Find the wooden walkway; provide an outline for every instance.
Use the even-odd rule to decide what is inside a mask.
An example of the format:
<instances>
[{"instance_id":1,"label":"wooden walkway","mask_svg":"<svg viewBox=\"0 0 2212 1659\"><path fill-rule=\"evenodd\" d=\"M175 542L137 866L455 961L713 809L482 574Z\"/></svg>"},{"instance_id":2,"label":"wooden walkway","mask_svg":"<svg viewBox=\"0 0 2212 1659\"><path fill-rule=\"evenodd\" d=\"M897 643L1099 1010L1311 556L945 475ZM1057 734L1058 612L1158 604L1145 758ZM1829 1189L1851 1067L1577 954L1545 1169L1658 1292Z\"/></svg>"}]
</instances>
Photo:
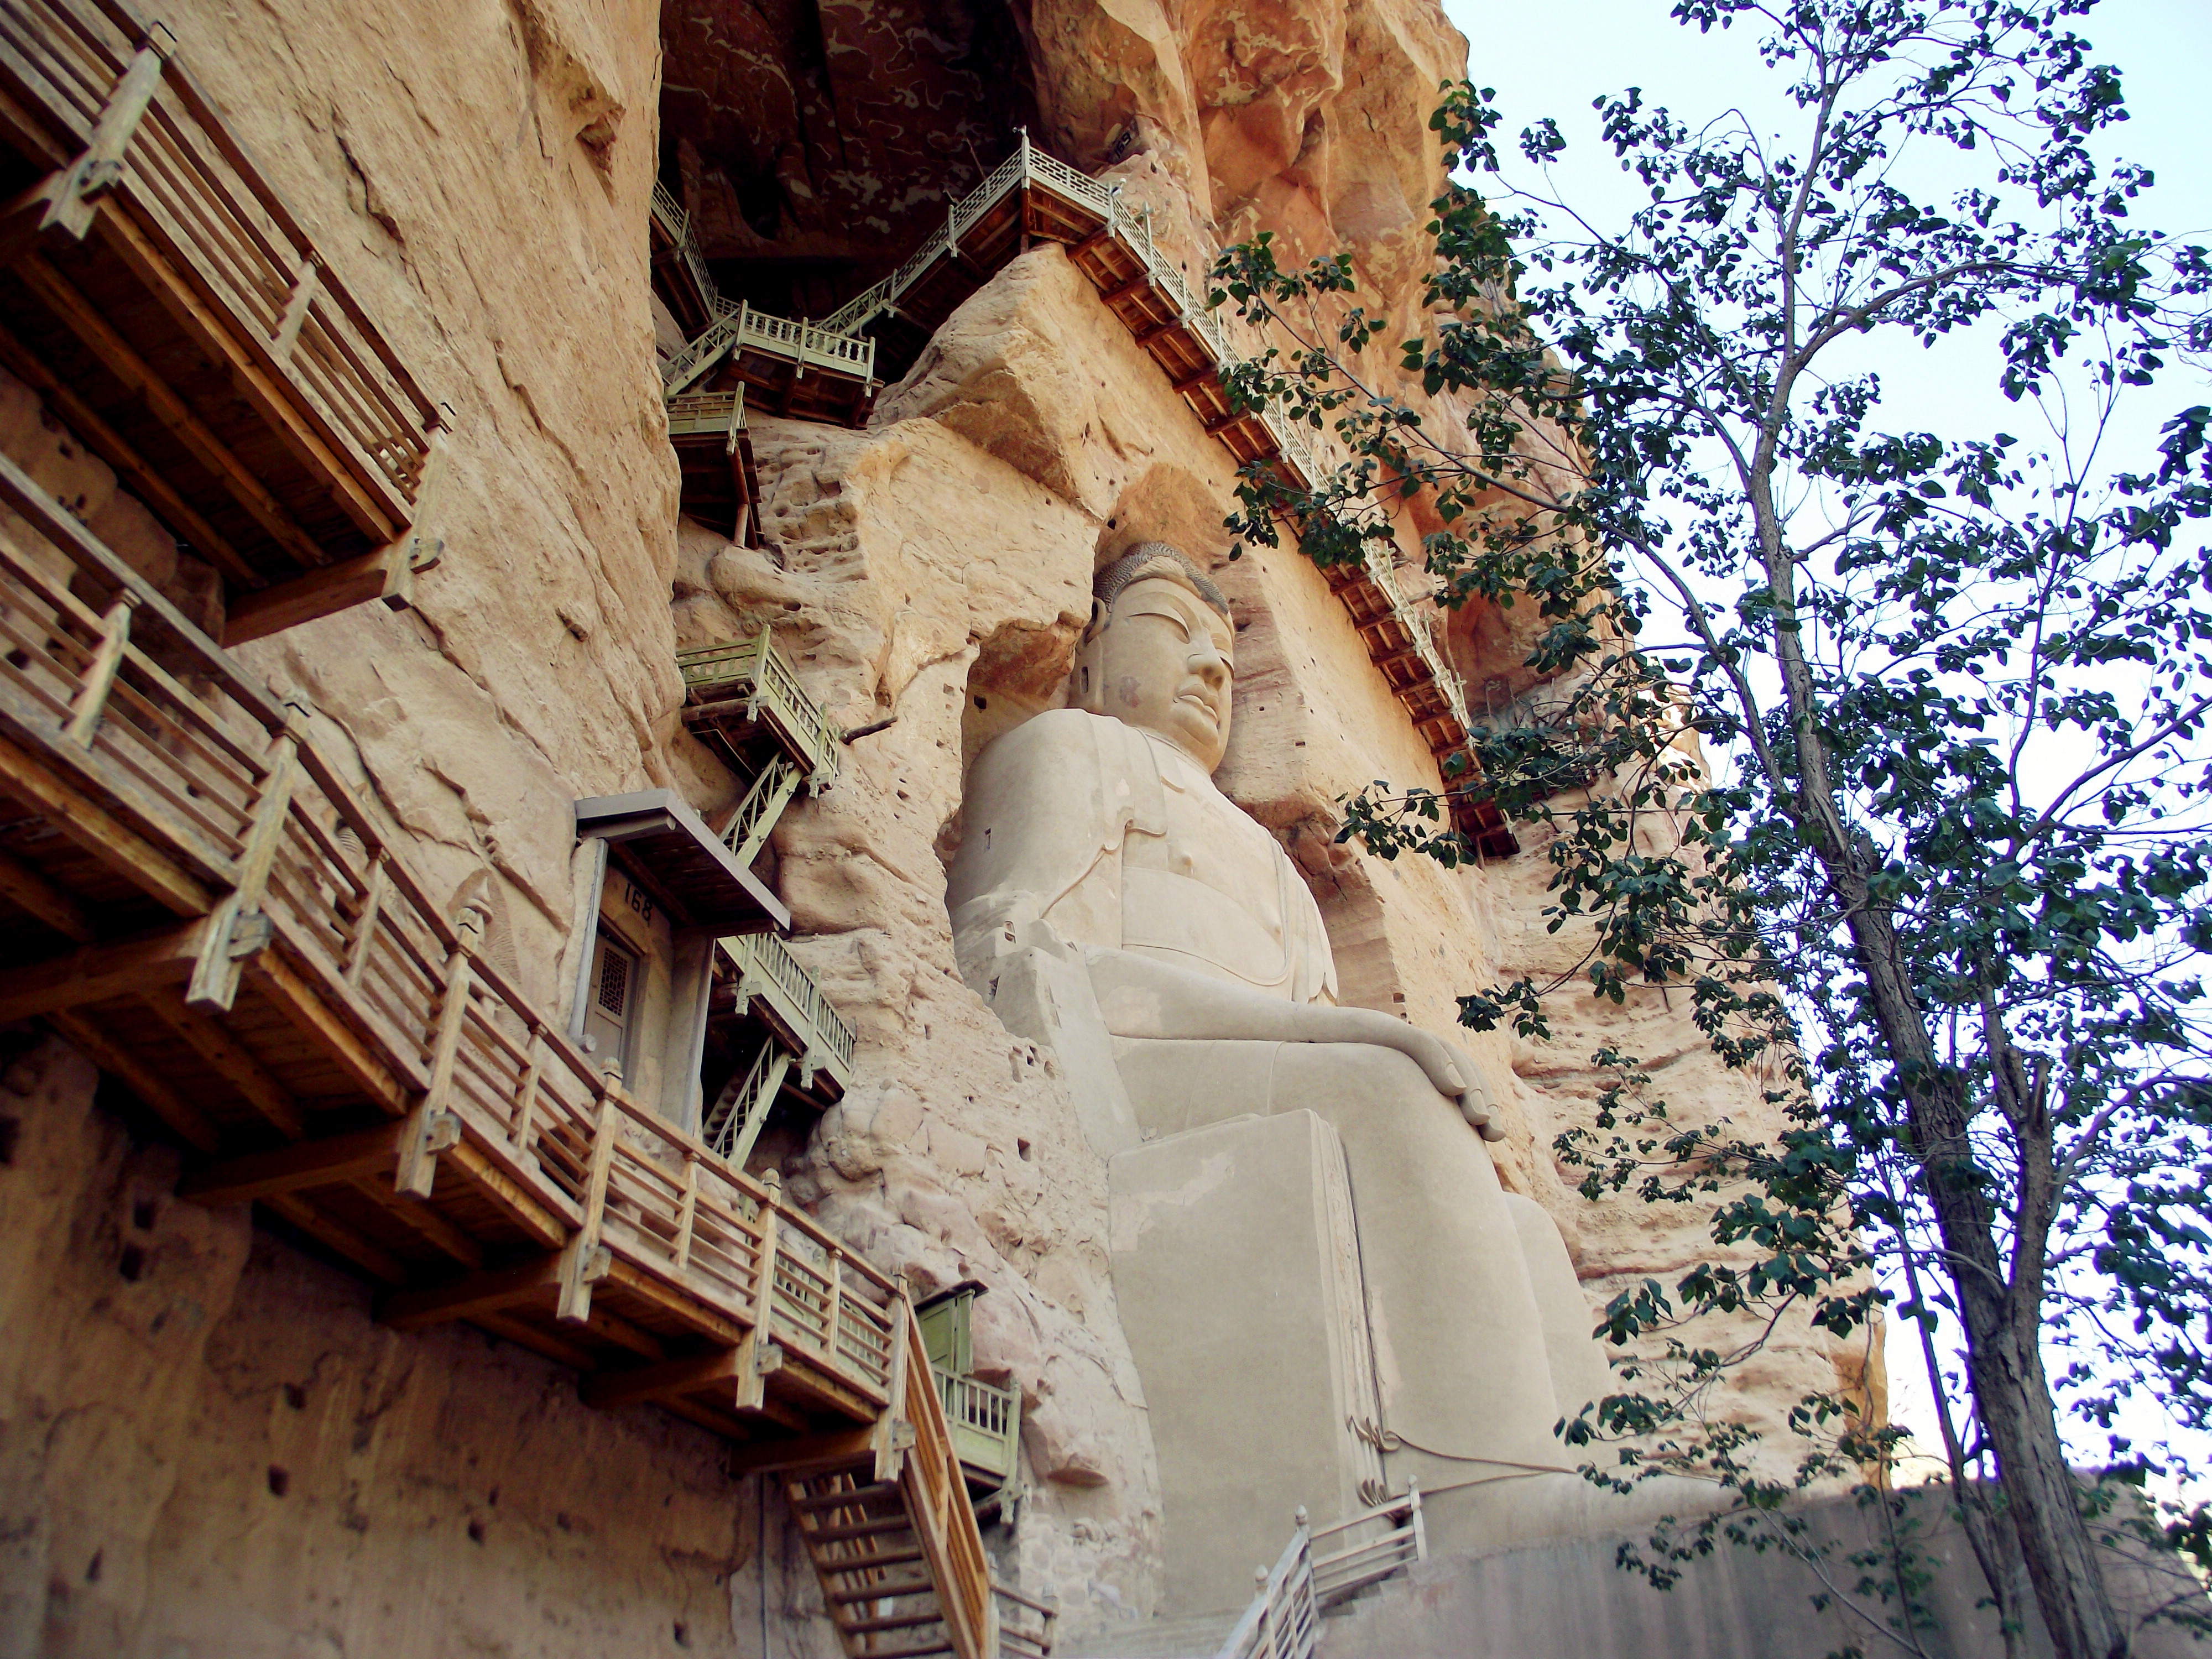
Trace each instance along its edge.
<instances>
[{"instance_id":1,"label":"wooden walkway","mask_svg":"<svg viewBox=\"0 0 2212 1659\"><path fill-rule=\"evenodd\" d=\"M224 580L232 644L374 598L404 605L415 573L436 556L410 534L434 469L441 414L184 69L167 30L143 23L119 0L0 0L0 363L27 382L178 538L217 568Z\"/></svg>"},{"instance_id":2,"label":"wooden walkway","mask_svg":"<svg viewBox=\"0 0 2212 1659\"><path fill-rule=\"evenodd\" d=\"M1037 240L1057 242L1211 434L1239 465L1267 468L1295 488L1312 487L1327 471L1307 436L1279 407L1239 411L1224 389L1227 376L1243 360L1215 315L1194 296L1182 271L1153 245L1149 219L1124 207L1117 191L1032 147L1024 133L1018 151L948 212L945 223L893 274L823 320L824 329L874 339L887 378L905 374L935 331L993 276ZM1433 611L1407 594L1389 561L1372 553L1365 563L1324 572L1376 665L1438 763L1467 752L1472 726L1462 680L1439 649ZM1462 787L1450 793L1455 825L1486 856L1508 856L1520 849L1496 804Z\"/></svg>"}]
</instances>

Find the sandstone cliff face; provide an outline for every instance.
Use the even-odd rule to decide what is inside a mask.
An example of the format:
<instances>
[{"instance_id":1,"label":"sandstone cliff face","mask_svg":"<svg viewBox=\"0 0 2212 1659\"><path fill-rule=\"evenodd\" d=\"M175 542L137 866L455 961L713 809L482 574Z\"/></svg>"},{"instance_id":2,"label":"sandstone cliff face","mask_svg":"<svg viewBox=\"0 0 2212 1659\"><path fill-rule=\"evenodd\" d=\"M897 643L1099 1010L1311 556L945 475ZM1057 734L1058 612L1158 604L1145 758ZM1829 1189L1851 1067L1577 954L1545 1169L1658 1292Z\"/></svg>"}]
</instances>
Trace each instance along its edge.
<instances>
[{"instance_id":1,"label":"sandstone cliff face","mask_svg":"<svg viewBox=\"0 0 2212 1659\"><path fill-rule=\"evenodd\" d=\"M1266 7L1046 0L946 31L892 7L632 0L396 0L337 10L302 0L180 0L166 10L195 71L453 422L453 462L426 514L446 553L405 614L368 605L248 647L253 665L315 704L319 735L441 893L489 906L490 954L546 1006L563 1006L578 908L570 800L661 785L712 811L732 799L732 781L680 728L674 652L768 622L833 720L896 723L852 744L839 786L786 815L774 854L802 957L861 1036L854 1088L806 1139L764 1148L823 1221L921 1290L981 1278L976 1346L984 1373L1023 1391L1028 1501L989 1540L1011 1578L1062 1601L1068 1632L1149 1613L1158 1599L1158 1480L1107 1268L1104 1173L1081 1139L1056 1057L1011 1036L957 976L943 899L965 766L997 731L1056 701L1097 560L1139 538L1175 540L1217 571L1237 609L1240 683L1224 789L1284 839L1323 904L1347 997L1450 1034L1455 995L1537 960L1541 854L1469 872L1376 861L1334 843L1338 797L1377 777L1436 787L1436 770L1318 574L1287 550L1229 558L1230 460L1054 248L1024 256L958 313L864 432L757 422L769 547L748 551L678 518L646 275L651 180L670 148L717 258L778 258L847 297L988 165L1018 117L1079 166L1109 167L1195 276L1218 243L1273 228L1296 257L1346 242L1410 318L1434 165L1425 114L1465 47L1430 0L1276 0ZM0 1606L10 1652L453 1651L458 1630L489 1652L753 1651L763 1596L747 1559L760 1494L723 1479L715 1443L651 1413L588 1413L562 1373L467 1332L398 1337L369 1324L362 1289L246 1225L164 1201L173 1166L131 1151L74 1057L43 1051L35 1159L0 1171L10 1328L78 1333L0 1375L10 1545ZM1680 1014L1635 1005L1541 1054L1469 1042L1505 1112L1504 1179L1559 1215L1594 1291L1686 1261L1693 1239L1568 1196L1547 1149L1590 1092L1581 1057L1628 1020L1635 1051L1696 1070ZM783 1555L766 1596L780 1653L828 1637ZM1787 1352L1743 1409L1772 1418L1829 1364L1810 1347ZM141 1191L156 1206L143 1283L118 1268ZM188 586L175 546L135 520L118 543ZM88 463L88 514L137 511ZM1740 1080L1699 1077L1709 1100L1756 1105Z\"/></svg>"}]
</instances>

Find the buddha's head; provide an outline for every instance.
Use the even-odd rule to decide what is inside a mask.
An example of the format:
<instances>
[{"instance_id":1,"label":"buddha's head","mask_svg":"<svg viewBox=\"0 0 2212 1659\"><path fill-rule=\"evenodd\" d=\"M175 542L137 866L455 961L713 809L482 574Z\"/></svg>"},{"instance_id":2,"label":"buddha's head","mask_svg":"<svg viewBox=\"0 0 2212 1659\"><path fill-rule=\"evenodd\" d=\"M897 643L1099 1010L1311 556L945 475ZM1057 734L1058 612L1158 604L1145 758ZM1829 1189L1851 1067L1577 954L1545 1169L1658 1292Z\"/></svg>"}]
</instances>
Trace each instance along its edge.
<instances>
[{"instance_id":1,"label":"buddha's head","mask_svg":"<svg viewBox=\"0 0 2212 1659\"><path fill-rule=\"evenodd\" d=\"M1225 753L1231 718L1233 637L1227 602L1217 586L1181 551L1164 543L1139 544L1104 568L1096 575L1091 617L1077 651L1068 704L1121 720L1172 742L1210 773Z\"/></svg>"}]
</instances>

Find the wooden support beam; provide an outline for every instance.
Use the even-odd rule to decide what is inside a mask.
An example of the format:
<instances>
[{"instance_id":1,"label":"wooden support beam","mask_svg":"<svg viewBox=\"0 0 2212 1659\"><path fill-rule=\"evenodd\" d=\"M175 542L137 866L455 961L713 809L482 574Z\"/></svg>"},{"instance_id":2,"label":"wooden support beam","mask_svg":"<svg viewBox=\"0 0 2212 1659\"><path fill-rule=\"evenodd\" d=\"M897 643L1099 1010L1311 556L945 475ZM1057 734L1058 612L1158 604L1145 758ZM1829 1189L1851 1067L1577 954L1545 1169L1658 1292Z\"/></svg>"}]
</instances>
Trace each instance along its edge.
<instances>
[{"instance_id":1,"label":"wooden support beam","mask_svg":"<svg viewBox=\"0 0 2212 1659\"><path fill-rule=\"evenodd\" d=\"M750 1360L746 1344L704 1354L620 1371L602 1373L585 1380L579 1391L586 1403L602 1409L613 1409L631 1404L654 1401L665 1395L686 1393L738 1378Z\"/></svg>"},{"instance_id":2,"label":"wooden support beam","mask_svg":"<svg viewBox=\"0 0 2212 1659\"><path fill-rule=\"evenodd\" d=\"M416 1330L449 1321L468 1319L549 1296L557 1288L560 1254L556 1250L509 1266L483 1270L445 1285L398 1289L378 1298L374 1315L379 1322L404 1331Z\"/></svg>"},{"instance_id":3,"label":"wooden support beam","mask_svg":"<svg viewBox=\"0 0 2212 1659\"><path fill-rule=\"evenodd\" d=\"M142 1005L178 1036L269 1122L292 1140L303 1140L308 1133L303 1113L289 1090L247 1049L217 1023L198 1014L173 997L158 995L141 999Z\"/></svg>"},{"instance_id":4,"label":"wooden support beam","mask_svg":"<svg viewBox=\"0 0 2212 1659\"><path fill-rule=\"evenodd\" d=\"M877 1429L871 1425L748 1446L731 1455L728 1467L734 1476L757 1473L791 1473L826 1470L864 1462L872 1456Z\"/></svg>"},{"instance_id":5,"label":"wooden support beam","mask_svg":"<svg viewBox=\"0 0 2212 1659\"><path fill-rule=\"evenodd\" d=\"M0 788L32 809L79 846L175 915L190 917L202 916L216 903L216 890L111 811L102 801L63 773L49 757L0 734Z\"/></svg>"},{"instance_id":6,"label":"wooden support beam","mask_svg":"<svg viewBox=\"0 0 2212 1659\"><path fill-rule=\"evenodd\" d=\"M120 481L198 554L209 558L231 582L257 583L262 579L243 556L179 492L162 472L146 459L70 386L59 379L10 332L0 327L0 363L35 390L70 428L115 471Z\"/></svg>"},{"instance_id":7,"label":"wooden support beam","mask_svg":"<svg viewBox=\"0 0 2212 1659\"><path fill-rule=\"evenodd\" d=\"M280 952L266 949L247 962L248 980L328 1059L338 1065L362 1093L394 1115L406 1112L417 1087L337 1012L336 1007Z\"/></svg>"},{"instance_id":8,"label":"wooden support beam","mask_svg":"<svg viewBox=\"0 0 2212 1659\"><path fill-rule=\"evenodd\" d=\"M223 643L227 649L365 602L402 597L403 602L390 608L404 609L404 598L411 586L416 539L410 532L376 550L339 563L325 566L287 581L246 593L233 601L226 615Z\"/></svg>"},{"instance_id":9,"label":"wooden support beam","mask_svg":"<svg viewBox=\"0 0 2212 1659\"><path fill-rule=\"evenodd\" d=\"M1099 289L1099 296L1103 302L1110 306L1112 302L1149 284L1151 279L1148 269L1139 261L1139 269L1135 274L1111 288Z\"/></svg>"},{"instance_id":10,"label":"wooden support beam","mask_svg":"<svg viewBox=\"0 0 2212 1659\"><path fill-rule=\"evenodd\" d=\"M49 1013L47 1023L100 1068L118 1079L185 1140L202 1152L213 1152L220 1139L217 1127L194 1105L183 1098L146 1059L116 1044L89 1023L70 1013Z\"/></svg>"},{"instance_id":11,"label":"wooden support beam","mask_svg":"<svg viewBox=\"0 0 2212 1659\"><path fill-rule=\"evenodd\" d=\"M625 1349L651 1363L658 1363L666 1358L666 1349L660 1340L647 1331L604 1309L596 1300L583 1325L596 1337Z\"/></svg>"},{"instance_id":12,"label":"wooden support beam","mask_svg":"<svg viewBox=\"0 0 2212 1659\"><path fill-rule=\"evenodd\" d=\"M484 1257L481 1244L428 1204L396 1193L382 1176L365 1176L349 1183L353 1190L385 1210L397 1222L412 1232L426 1244L467 1268L481 1268Z\"/></svg>"},{"instance_id":13,"label":"wooden support beam","mask_svg":"<svg viewBox=\"0 0 2212 1659\"><path fill-rule=\"evenodd\" d=\"M104 368L152 413L299 565L310 569L330 562L321 548L293 519L276 497L80 293L41 256L30 252L14 267L40 301L100 359Z\"/></svg>"},{"instance_id":14,"label":"wooden support beam","mask_svg":"<svg viewBox=\"0 0 2212 1659\"><path fill-rule=\"evenodd\" d=\"M576 1370L590 1372L597 1366L597 1357L591 1352L501 1312L482 1312L473 1316L471 1322L489 1332Z\"/></svg>"},{"instance_id":15,"label":"wooden support beam","mask_svg":"<svg viewBox=\"0 0 2212 1659\"><path fill-rule=\"evenodd\" d=\"M342 1221L325 1213L295 1194L278 1194L262 1200L270 1211L386 1284L403 1283L408 1275L405 1263Z\"/></svg>"},{"instance_id":16,"label":"wooden support beam","mask_svg":"<svg viewBox=\"0 0 2212 1659\"><path fill-rule=\"evenodd\" d=\"M0 1024L42 1016L52 1017L82 1006L180 985L198 953L205 921L197 922L112 942L87 945L69 954L0 971Z\"/></svg>"},{"instance_id":17,"label":"wooden support beam","mask_svg":"<svg viewBox=\"0 0 2212 1659\"><path fill-rule=\"evenodd\" d=\"M740 1340L745 1328L696 1296L670 1288L653 1275L617 1257L611 1263L605 1276L628 1295L653 1305L661 1316L686 1326L708 1339L726 1344Z\"/></svg>"},{"instance_id":18,"label":"wooden support beam","mask_svg":"<svg viewBox=\"0 0 2212 1659\"><path fill-rule=\"evenodd\" d=\"M1209 363L1193 374L1174 382L1170 389L1176 396L1184 396L1208 384L1217 382L1219 371L1217 365Z\"/></svg>"},{"instance_id":19,"label":"wooden support beam","mask_svg":"<svg viewBox=\"0 0 2212 1659\"><path fill-rule=\"evenodd\" d=\"M1178 316L1164 322L1156 322L1133 332L1132 340L1139 346L1146 346L1153 340L1185 328L1184 319Z\"/></svg>"},{"instance_id":20,"label":"wooden support beam","mask_svg":"<svg viewBox=\"0 0 2212 1659\"><path fill-rule=\"evenodd\" d=\"M12 854L0 849L0 894L40 922L77 944L90 944L96 935L88 916L76 899L49 881L41 872Z\"/></svg>"},{"instance_id":21,"label":"wooden support beam","mask_svg":"<svg viewBox=\"0 0 2212 1659\"><path fill-rule=\"evenodd\" d=\"M1109 214L1109 218L1096 229L1067 248L1067 257L1072 261L1077 261L1113 239L1115 234L1113 221Z\"/></svg>"},{"instance_id":22,"label":"wooden support beam","mask_svg":"<svg viewBox=\"0 0 2212 1659\"><path fill-rule=\"evenodd\" d=\"M462 1177L514 1227L556 1252L568 1233L560 1217L535 1199L507 1170L475 1144L464 1139L441 1155L443 1162L459 1172Z\"/></svg>"},{"instance_id":23,"label":"wooden support beam","mask_svg":"<svg viewBox=\"0 0 2212 1659\"><path fill-rule=\"evenodd\" d=\"M210 1206L265 1200L287 1193L351 1182L388 1167L397 1155L398 1125L388 1123L264 1152L238 1157L185 1174L177 1185L178 1195Z\"/></svg>"}]
</instances>

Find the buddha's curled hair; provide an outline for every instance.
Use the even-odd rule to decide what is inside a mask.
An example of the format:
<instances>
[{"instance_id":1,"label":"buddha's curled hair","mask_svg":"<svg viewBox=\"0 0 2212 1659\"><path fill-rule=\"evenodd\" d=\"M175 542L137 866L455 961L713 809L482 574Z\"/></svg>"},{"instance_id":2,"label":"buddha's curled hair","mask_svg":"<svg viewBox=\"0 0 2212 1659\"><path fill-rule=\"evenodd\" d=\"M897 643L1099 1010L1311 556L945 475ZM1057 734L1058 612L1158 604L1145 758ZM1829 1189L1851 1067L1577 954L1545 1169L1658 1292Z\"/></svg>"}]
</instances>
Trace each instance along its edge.
<instances>
[{"instance_id":1,"label":"buddha's curled hair","mask_svg":"<svg viewBox=\"0 0 2212 1659\"><path fill-rule=\"evenodd\" d=\"M1186 583L1209 605L1225 618L1231 616L1229 604L1216 584L1184 553L1169 544L1156 541L1139 544L1099 570L1094 578L1094 608L1085 636L1095 635L1110 617L1118 597L1133 583L1149 575L1164 575Z\"/></svg>"}]
</instances>

